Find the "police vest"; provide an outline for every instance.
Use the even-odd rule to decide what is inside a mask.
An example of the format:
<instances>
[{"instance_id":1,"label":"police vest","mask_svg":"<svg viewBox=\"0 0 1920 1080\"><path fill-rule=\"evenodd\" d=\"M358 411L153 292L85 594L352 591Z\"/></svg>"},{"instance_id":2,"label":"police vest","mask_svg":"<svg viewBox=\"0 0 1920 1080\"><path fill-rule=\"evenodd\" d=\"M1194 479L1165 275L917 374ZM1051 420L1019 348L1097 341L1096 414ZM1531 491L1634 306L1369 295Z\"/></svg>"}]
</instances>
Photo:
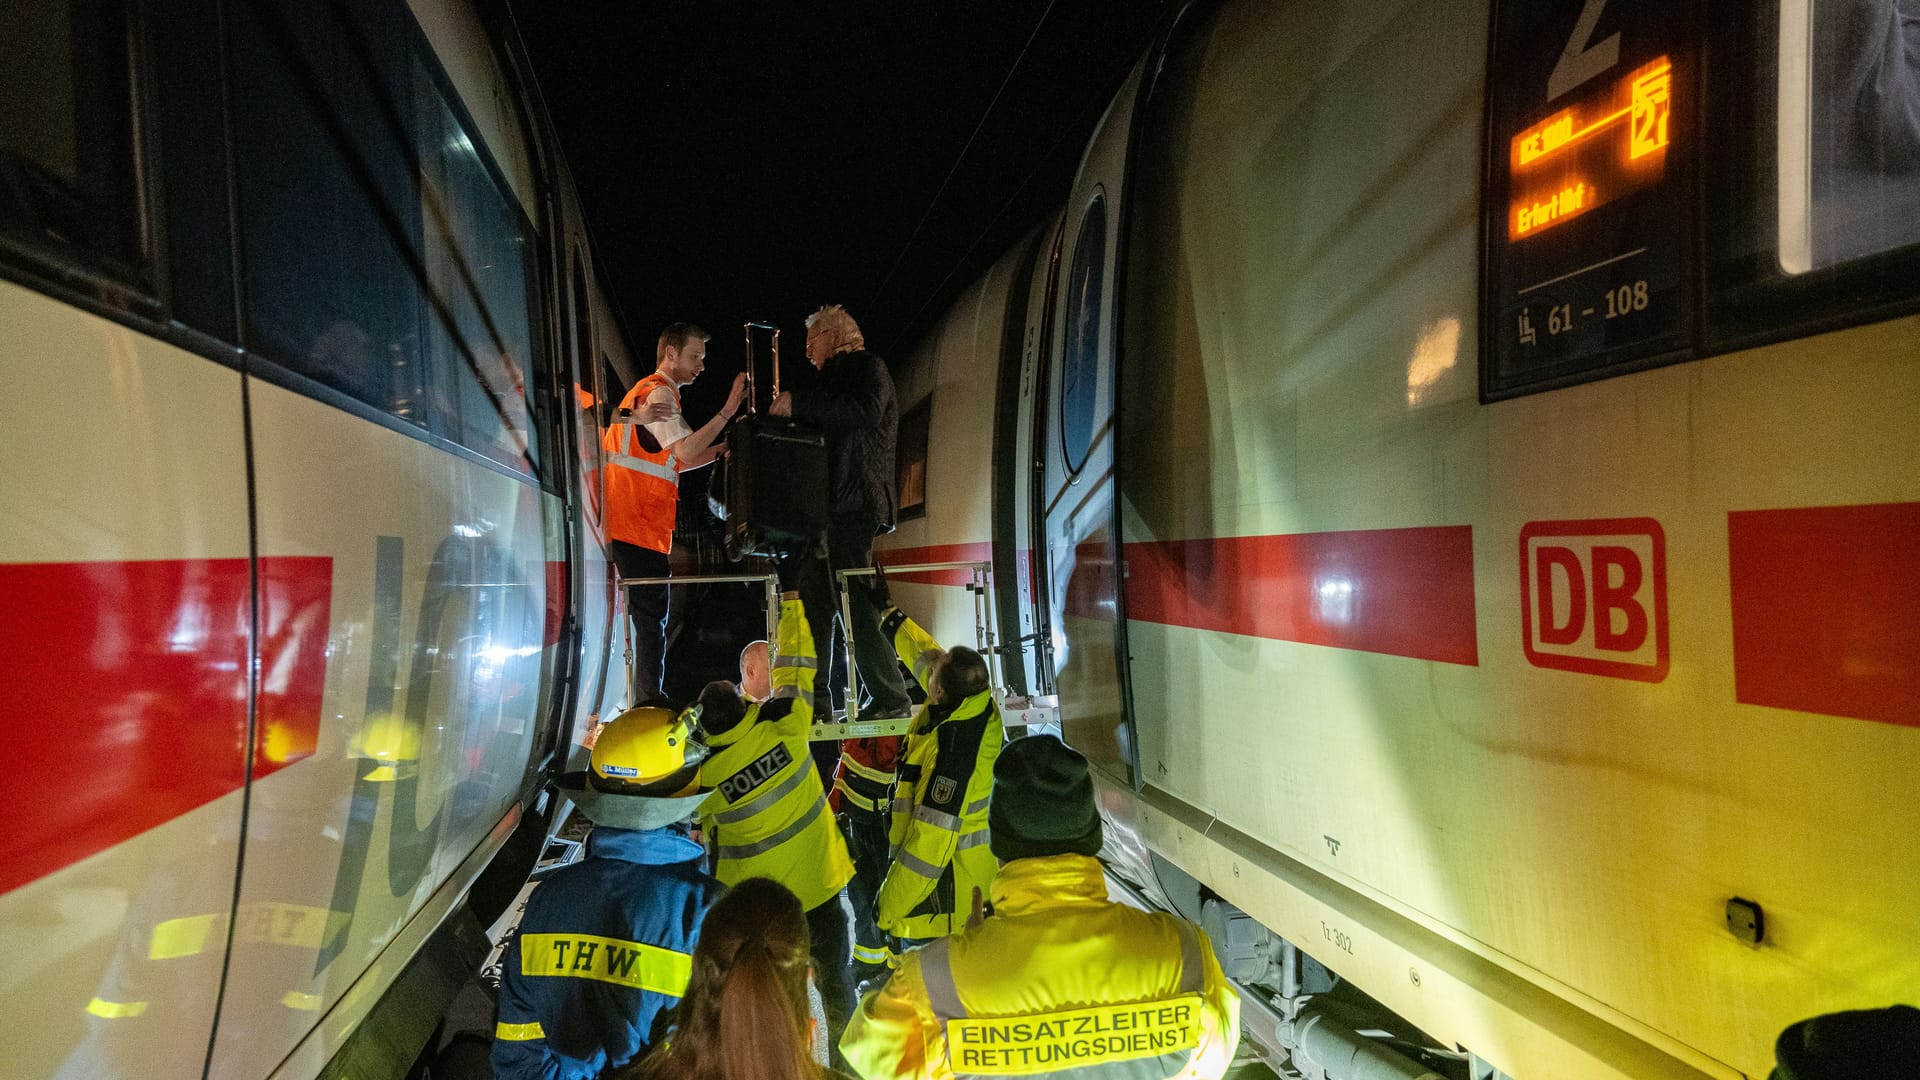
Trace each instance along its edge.
<instances>
[{"instance_id":1,"label":"police vest","mask_svg":"<svg viewBox=\"0 0 1920 1080\"><path fill-rule=\"evenodd\" d=\"M1036 1076L1085 1078L1101 1080L1170 1080L1181 1075L1192 1063L1206 1033L1203 996L1205 977L1200 940L1191 924L1179 922L1180 981L1172 996L1018 1015L975 1016L963 1006L952 975L946 938L931 944L919 952L920 970L932 1016L944 1031L946 1064L956 1078L979 1076Z\"/></svg>"},{"instance_id":2,"label":"police vest","mask_svg":"<svg viewBox=\"0 0 1920 1080\"><path fill-rule=\"evenodd\" d=\"M970 914L973 888L990 895L999 864L989 848L989 816L994 765L1005 739L1001 720L989 689L965 699L943 720L936 722L930 706L923 706L904 742L891 801L890 841L892 861L876 901L876 921L885 931L906 938L938 937L961 932ZM892 635L897 653L924 687L929 676L924 660L938 645L922 628L895 609L883 619L883 631Z\"/></svg>"},{"instance_id":3,"label":"police vest","mask_svg":"<svg viewBox=\"0 0 1920 1080\"><path fill-rule=\"evenodd\" d=\"M783 601L770 665L774 698L748 706L745 717L732 728L707 736L714 753L700 767L700 785L714 791L699 809L704 831L715 847L715 876L729 886L752 877L772 878L794 892L808 911L833 898L853 875L852 861L831 812L807 743L811 728L813 679L818 666L801 601Z\"/></svg>"},{"instance_id":4,"label":"police vest","mask_svg":"<svg viewBox=\"0 0 1920 1080\"><path fill-rule=\"evenodd\" d=\"M661 553L670 553L676 517L678 493L677 460L670 447L649 451L645 444L654 441L637 419L617 415L602 437L607 463L604 474L606 487L605 520L608 537ZM664 386L673 392L676 408L681 398L668 378L656 372L638 381L622 402L622 411L640 409L657 388Z\"/></svg>"}]
</instances>

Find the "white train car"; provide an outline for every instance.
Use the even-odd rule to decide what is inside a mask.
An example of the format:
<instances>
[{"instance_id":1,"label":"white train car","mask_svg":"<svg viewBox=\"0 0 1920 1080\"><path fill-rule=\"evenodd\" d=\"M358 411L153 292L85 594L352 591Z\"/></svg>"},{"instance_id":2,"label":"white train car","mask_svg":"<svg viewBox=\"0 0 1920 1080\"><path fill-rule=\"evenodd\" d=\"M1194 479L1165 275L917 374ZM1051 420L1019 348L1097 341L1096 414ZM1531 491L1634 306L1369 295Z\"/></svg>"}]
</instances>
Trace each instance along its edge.
<instances>
[{"instance_id":1,"label":"white train car","mask_svg":"<svg viewBox=\"0 0 1920 1080\"><path fill-rule=\"evenodd\" d=\"M1586 0L1356 4L1242 2L1191 6L1143 60L1097 127L1058 222L1004 257L927 338L901 372L903 474L925 477L924 509L881 543L883 562L992 557L1003 615L1000 638L1025 646L1009 689L1059 697L1064 735L1098 765L1115 869L1169 905L1210 919L1258 1001L1248 1021L1264 1038L1311 1043L1313 960L1371 997L1380 1026L1520 1079L1765 1076L1781 1028L1815 1013L1920 1000L1920 617L1920 151L1915 24L1888 0L1836 5ZM964 641L972 613L966 594L923 577L895 582L900 600Z\"/></svg>"},{"instance_id":2,"label":"white train car","mask_svg":"<svg viewBox=\"0 0 1920 1080\"><path fill-rule=\"evenodd\" d=\"M525 879L554 815L542 782L595 713L627 692L612 635L615 605L599 527L599 413L634 371L597 285L579 210L509 22L455 2L55 2L8 6L0 19L0 440L0 658L10 818L0 854L0 1011L12 1029L3 1070L9 1077L399 1075L426 1042L448 997L478 964L483 928Z\"/></svg>"}]
</instances>

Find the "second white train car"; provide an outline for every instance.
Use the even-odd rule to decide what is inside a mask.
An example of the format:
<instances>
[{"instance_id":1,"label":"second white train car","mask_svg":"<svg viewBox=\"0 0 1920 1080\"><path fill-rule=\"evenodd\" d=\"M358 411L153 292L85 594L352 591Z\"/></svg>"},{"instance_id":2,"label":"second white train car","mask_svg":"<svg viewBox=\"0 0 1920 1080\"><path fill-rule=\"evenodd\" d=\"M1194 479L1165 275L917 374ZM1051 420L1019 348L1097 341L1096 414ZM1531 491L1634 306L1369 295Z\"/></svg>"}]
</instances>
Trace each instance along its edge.
<instances>
[{"instance_id":1,"label":"second white train car","mask_svg":"<svg viewBox=\"0 0 1920 1080\"><path fill-rule=\"evenodd\" d=\"M1098 765L1115 869L1191 915L1206 913L1272 1016L1304 1018L1297 948L1476 1069L1524 1079L1765 1076L1782 1027L1820 1012L1920 1001L1920 316L1920 26L1893 0L1760 4L1587 0L1359 4L1246 0L1188 8L1118 94L1091 140L1059 221L1007 255L952 309L901 371L903 469L925 498L881 547L883 561L993 560L1013 691L1058 695L1065 737ZM896 577L896 594L950 639L969 638L972 600L926 575Z\"/></svg>"}]
</instances>

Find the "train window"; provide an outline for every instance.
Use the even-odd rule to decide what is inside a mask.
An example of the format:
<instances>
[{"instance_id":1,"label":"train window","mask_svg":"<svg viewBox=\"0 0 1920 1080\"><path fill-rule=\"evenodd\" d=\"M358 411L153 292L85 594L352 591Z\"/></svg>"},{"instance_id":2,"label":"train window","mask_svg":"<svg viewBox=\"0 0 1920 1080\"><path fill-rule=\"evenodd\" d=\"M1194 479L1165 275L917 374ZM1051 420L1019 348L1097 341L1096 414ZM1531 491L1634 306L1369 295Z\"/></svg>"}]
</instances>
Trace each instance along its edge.
<instances>
[{"instance_id":1,"label":"train window","mask_svg":"<svg viewBox=\"0 0 1920 1080\"><path fill-rule=\"evenodd\" d=\"M1706 346L1717 352L1885 317L1920 307L1920 90L1920 0L1785 0L1715 28L1716 71L1708 107L1727 122L1711 149L1705 236L1708 250Z\"/></svg>"},{"instance_id":2,"label":"train window","mask_svg":"<svg viewBox=\"0 0 1920 1080\"><path fill-rule=\"evenodd\" d=\"M1779 21L1778 109L1778 261L1783 272L1797 274L1920 243L1920 0L1782 0Z\"/></svg>"},{"instance_id":3,"label":"train window","mask_svg":"<svg viewBox=\"0 0 1920 1080\"><path fill-rule=\"evenodd\" d=\"M896 482L898 519L907 520L926 516L926 476L929 440L931 396L907 411L899 420L896 462Z\"/></svg>"},{"instance_id":4,"label":"train window","mask_svg":"<svg viewBox=\"0 0 1920 1080\"><path fill-rule=\"evenodd\" d=\"M598 427L603 430L609 425L613 412L624 399L627 389L619 373L608 356L603 353L601 359L601 392L597 407Z\"/></svg>"},{"instance_id":5,"label":"train window","mask_svg":"<svg viewBox=\"0 0 1920 1080\"><path fill-rule=\"evenodd\" d=\"M1685 356L1692 325L1693 151L1697 57L1689 47L1693 20L1688 4L1647 0L1508 0L1497 5L1489 63L1483 287L1483 397L1489 400L1584 381Z\"/></svg>"},{"instance_id":6,"label":"train window","mask_svg":"<svg viewBox=\"0 0 1920 1080\"><path fill-rule=\"evenodd\" d=\"M0 41L6 42L6 63L0 65L0 238L10 247L70 261L123 278L142 260L142 248L134 149L128 30L123 4L101 0L10 0L0 6Z\"/></svg>"},{"instance_id":7,"label":"train window","mask_svg":"<svg viewBox=\"0 0 1920 1080\"><path fill-rule=\"evenodd\" d=\"M433 364L455 396L448 404L447 433L472 449L524 471L539 454L531 434L528 366L534 357L535 277L530 230L518 205L492 173L430 72L416 61L415 79L426 275L437 312L426 335Z\"/></svg>"},{"instance_id":8,"label":"train window","mask_svg":"<svg viewBox=\"0 0 1920 1080\"><path fill-rule=\"evenodd\" d=\"M571 316L568 337L575 406L583 415L578 418L581 428L590 433L597 415L593 411L598 402L595 384L595 359L591 304L586 288L587 277L581 255L575 250L570 264L569 291L571 302Z\"/></svg>"},{"instance_id":9,"label":"train window","mask_svg":"<svg viewBox=\"0 0 1920 1080\"><path fill-rule=\"evenodd\" d=\"M238 177L247 346L258 355L390 415L424 427L434 410L451 411L450 391L434 379L422 341L426 319L424 298L411 262L419 248L419 180L395 137L393 101L408 101L409 73L403 10L355 4L357 19L379 19L370 27L325 4L240 4L233 7L232 103Z\"/></svg>"},{"instance_id":10,"label":"train window","mask_svg":"<svg viewBox=\"0 0 1920 1080\"><path fill-rule=\"evenodd\" d=\"M262 358L524 473L537 458L529 387L537 388L538 297L531 227L456 113L401 5L316 5L287 2L242 5L234 20L233 79L248 92L233 95L248 346Z\"/></svg>"},{"instance_id":11,"label":"train window","mask_svg":"<svg viewBox=\"0 0 1920 1080\"><path fill-rule=\"evenodd\" d=\"M210 0L168 3L164 15L146 19L147 44L153 58L154 136L160 150L158 172L163 200L156 218L164 238L169 314L173 320L225 343L239 342L234 287L235 264L231 238L233 208L226 127L207 120L225 114L226 89L222 65L208 62L209 43L222 38L220 5Z\"/></svg>"},{"instance_id":12,"label":"train window","mask_svg":"<svg viewBox=\"0 0 1920 1080\"><path fill-rule=\"evenodd\" d=\"M577 410L575 435L582 460L582 472L589 472L598 467L600 449L598 417L599 392L597 388L591 305L586 288L588 279L580 253L575 249L570 265L569 287L572 314L570 334L572 393L574 406Z\"/></svg>"},{"instance_id":13,"label":"train window","mask_svg":"<svg viewBox=\"0 0 1920 1080\"><path fill-rule=\"evenodd\" d=\"M1104 194L1096 192L1084 213L1075 243L1067 287L1065 315L1065 341L1059 409L1063 457L1068 471L1076 474L1084 465L1092 440L1099 382L1099 335L1104 286L1106 225Z\"/></svg>"}]
</instances>

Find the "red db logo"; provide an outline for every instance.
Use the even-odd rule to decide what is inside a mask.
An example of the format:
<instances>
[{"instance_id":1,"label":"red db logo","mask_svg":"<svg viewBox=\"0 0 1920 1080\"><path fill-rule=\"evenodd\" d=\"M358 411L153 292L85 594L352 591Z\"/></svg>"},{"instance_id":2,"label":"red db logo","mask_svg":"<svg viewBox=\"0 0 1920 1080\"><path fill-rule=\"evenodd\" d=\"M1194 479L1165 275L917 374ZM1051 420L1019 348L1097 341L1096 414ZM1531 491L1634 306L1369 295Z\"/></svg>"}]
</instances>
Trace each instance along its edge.
<instances>
[{"instance_id":1,"label":"red db logo","mask_svg":"<svg viewBox=\"0 0 1920 1080\"><path fill-rule=\"evenodd\" d=\"M1669 664L1664 535L1658 522L1650 518L1530 522L1520 532L1523 639L1528 660L1536 666L1649 682L1664 680Z\"/></svg>"}]
</instances>

